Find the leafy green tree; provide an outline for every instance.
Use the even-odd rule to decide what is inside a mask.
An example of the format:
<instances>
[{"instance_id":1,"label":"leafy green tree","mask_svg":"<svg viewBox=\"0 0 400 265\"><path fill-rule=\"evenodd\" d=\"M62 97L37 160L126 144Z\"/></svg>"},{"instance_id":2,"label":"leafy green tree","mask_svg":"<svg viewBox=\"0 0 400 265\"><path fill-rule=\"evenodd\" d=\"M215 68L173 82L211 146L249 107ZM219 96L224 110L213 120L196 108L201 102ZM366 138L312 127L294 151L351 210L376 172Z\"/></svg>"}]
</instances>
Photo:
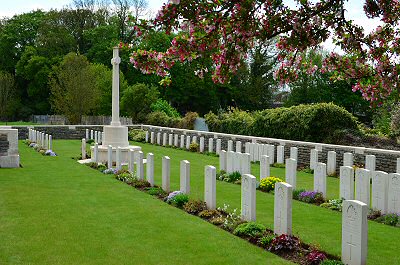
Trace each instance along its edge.
<instances>
[{"instance_id":1,"label":"leafy green tree","mask_svg":"<svg viewBox=\"0 0 400 265\"><path fill-rule=\"evenodd\" d=\"M328 102L332 102L337 105L344 107L348 111L365 122L370 122L372 117L372 111L368 102L364 100L359 92L352 92L351 88L354 83L354 80L342 81L333 81L330 79L331 73L326 73L314 72L316 73L304 74L300 74L297 80L290 84L289 88L290 90L284 106L290 106L302 104L306 104ZM322 51L312 51L307 54L307 58L304 60L311 60L316 66L321 66L326 52Z\"/></svg>"},{"instance_id":2,"label":"leafy green tree","mask_svg":"<svg viewBox=\"0 0 400 265\"><path fill-rule=\"evenodd\" d=\"M160 94L157 87L138 83L128 87L123 94L121 101L121 107L122 111L126 113L133 118L133 120L137 122L141 122L145 121L146 115L151 112L151 108L152 104L156 102Z\"/></svg>"},{"instance_id":3,"label":"leafy green tree","mask_svg":"<svg viewBox=\"0 0 400 265\"><path fill-rule=\"evenodd\" d=\"M93 111L93 114L98 115L111 115L112 111L112 70L102 64L92 64L88 67L95 77L95 85L100 94L100 98L96 107ZM120 94L123 95L129 84L126 81L122 72L120 72Z\"/></svg>"},{"instance_id":4,"label":"leafy green tree","mask_svg":"<svg viewBox=\"0 0 400 265\"><path fill-rule=\"evenodd\" d=\"M59 67L55 71L50 80L51 92L51 100L52 106L57 113L65 115L71 124L79 124L83 115L90 114L96 107L99 101L100 92L96 84L96 77L93 71L91 71L90 64L87 60L87 58L81 55L77 55L73 53L69 53L64 58Z\"/></svg>"},{"instance_id":5,"label":"leafy green tree","mask_svg":"<svg viewBox=\"0 0 400 265\"><path fill-rule=\"evenodd\" d=\"M16 96L16 87L14 78L12 74L6 72L0 71L0 119L5 120L9 117L10 113L10 106L12 106L14 99L15 94Z\"/></svg>"}]
</instances>

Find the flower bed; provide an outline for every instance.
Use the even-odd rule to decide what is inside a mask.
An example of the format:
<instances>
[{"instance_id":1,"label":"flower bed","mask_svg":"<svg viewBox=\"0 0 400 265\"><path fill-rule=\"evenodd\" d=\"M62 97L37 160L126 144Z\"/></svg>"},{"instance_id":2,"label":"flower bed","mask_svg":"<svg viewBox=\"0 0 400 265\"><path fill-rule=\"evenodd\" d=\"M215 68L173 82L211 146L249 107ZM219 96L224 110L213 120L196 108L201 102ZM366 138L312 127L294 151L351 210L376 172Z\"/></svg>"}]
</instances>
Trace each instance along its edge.
<instances>
[{"instance_id":1,"label":"flower bed","mask_svg":"<svg viewBox=\"0 0 400 265\"><path fill-rule=\"evenodd\" d=\"M45 149L40 147L38 144L27 139L22 142L24 143L38 152L44 156L50 156L54 157L58 155L53 151L51 150L47 150Z\"/></svg>"},{"instance_id":2,"label":"flower bed","mask_svg":"<svg viewBox=\"0 0 400 265\"><path fill-rule=\"evenodd\" d=\"M272 230L268 229L263 225L258 223L244 221L236 209L231 210L227 204L214 210L207 209L205 202L198 200L191 200L188 195L184 194L180 191L174 191L168 194L156 185L152 187L147 181L138 179L126 170L104 169L103 165L95 165L95 163L91 163L87 165L101 172L111 175L116 179L157 198L169 204L185 211L189 214L197 216L210 223L213 224L266 250L276 254L283 258L299 264L309 265L316 264L323 264L327 265L332 264L342 264L337 257L328 254L317 249L317 247L311 246L304 243L298 238L294 236L274 234Z\"/></svg>"}]
</instances>

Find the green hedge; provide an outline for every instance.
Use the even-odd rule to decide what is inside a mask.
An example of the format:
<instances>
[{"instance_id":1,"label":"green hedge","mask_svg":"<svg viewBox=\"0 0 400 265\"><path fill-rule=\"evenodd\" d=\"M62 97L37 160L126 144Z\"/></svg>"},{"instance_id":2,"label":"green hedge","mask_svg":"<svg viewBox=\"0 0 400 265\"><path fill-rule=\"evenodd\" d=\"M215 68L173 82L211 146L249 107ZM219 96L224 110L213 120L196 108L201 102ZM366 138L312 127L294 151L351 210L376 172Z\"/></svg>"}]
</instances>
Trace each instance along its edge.
<instances>
[{"instance_id":1,"label":"green hedge","mask_svg":"<svg viewBox=\"0 0 400 265\"><path fill-rule=\"evenodd\" d=\"M168 116L165 112L157 111L149 113L146 117L146 120L147 124L166 127L170 127L186 129L194 129L194 123L198 115L196 112L189 112L182 118L176 117L172 117Z\"/></svg>"},{"instance_id":2,"label":"green hedge","mask_svg":"<svg viewBox=\"0 0 400 265\"><path fill-rule=\"evenodd\" d=\"M251 113L243 111L236 110L217 115L210 113L206 115L206 121L211 131L235 134L251 135L255 136L294 140L334 143L339 141L343 133L350 131L358 131L358 127L356 118L343 108L331 103L320 103L309 105L300 105L287 108L268 109Z\"/></svg>"}]
</instances>

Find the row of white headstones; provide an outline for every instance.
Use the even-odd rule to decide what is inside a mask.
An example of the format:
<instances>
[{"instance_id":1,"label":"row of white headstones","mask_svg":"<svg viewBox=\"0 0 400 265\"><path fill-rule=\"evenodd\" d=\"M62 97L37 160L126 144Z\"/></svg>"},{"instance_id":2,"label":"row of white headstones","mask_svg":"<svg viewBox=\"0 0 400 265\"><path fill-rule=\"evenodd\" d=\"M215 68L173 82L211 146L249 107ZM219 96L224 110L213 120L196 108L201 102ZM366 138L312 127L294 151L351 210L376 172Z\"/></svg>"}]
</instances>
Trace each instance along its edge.
<instances>
[{"instance_id":1,"label":"row of white headstones","mask_svg":"<svg viewBox=\"0 0 400 265\"><path fill-rule=\"evenodd\" d=\"M52 135L46 134L37 130L31 129L29 129L28 132L28 140L37 144L42 148L46 150L52 150L52 145L53 147L52 140L53 140Z\"/></svg>"},{"instance_id":2,"label":"row of white headstones","mask_svg":"<svg viewBox=\"0 0 400 265\"><path fill-rule=\"evenodd\" d=\"M343 205L342 230L342 261L346 264L365 264L367 253L367 219L368 205L358 201L346 200ZM286 234L292 236L292 194L293 186L287 183L282 182L275 185L274 216L274 232L278 235ZM241 193L241 214L243 219L247 221L256 221L256 177L250 174L244 174L242 178ZM216 209L217 202L216 199L216 168L213 166L205 166L205 172L204 201L209 209ZM144 180L145 176L143 159L144 155L142 151L129 150L128 170L138 178ZM180 163L180 191L187 194L190 194L190 162L183 159ZM170 166L171 160L167 155L162 158L162 189L167 192L170 192ZM154 154L148 153L146 157L147 161L146 166L146 179L153 187L154 183ZM116 169L122 169L118 157L120 157L117 147L116 159L117 157ZM108 163L108 167L112 169L111 158ZM109 152L112 154L112 147Z\"/></svg>"},{"instance_id":3,"label":"row of white headstones","mask_svg":"<svg viewBox=\"0 0 400 265\"><path fill-rule=\"evenodd\" d=\"M340 198L351 200L355 199L363 202L373 209L380 210L382 214L393 213L400 214L400 174L396 173L389 174L385 172L375 170L376 158L374 155L366 155L365 169L359 168L353 169L353 153L344 153L343 158L343 166L340 167ZM241 153L242 144L239 140L235 142L236 152L233 151L234 141L228 140L228 151L221 150L221 139L216 139L216 153L220 155L220 169L230 173L237 171L243 175L252 173L250 171L251 161L260 161L260 180L270 176L270 165L275 162L275 146L270 144L245 143L245 153ZM312 149L310 155L310 168L314 170L314 190L322 193L325 198L327 194L327 176L336 173L336 151L328 151L327 164L318 162L318 150ZM197 142L197 136L192 137L183 135L151 132L146 131L146 141L154 144L157 140L157 144L165 146L174 146L189 149L190 143ZM276 147L277 163L286 163L286 181L296 190L297 172L298 147L290 147L290 158L284 160L284 146L281 145ZM208 152L214 152L214 138L209 138ZM204 152L204 137L200 137L200 152ZM398 159L398 168L400 168L400 159ZM369 182L372 180L372 188Z\"/></svg>"},{"instance_id":4,"label":"row of white headstones","mask_svg":"<svg viewBox=\"0 0 400 265\"><path fill-rule=\"evenodd\" d=\"M86 129L85 133L86 137L85 139L90 140L94 140L94 142L100 144L102 143L102 139L104 139L104 132L93 130Z\"/></svg>"}]
</instances>

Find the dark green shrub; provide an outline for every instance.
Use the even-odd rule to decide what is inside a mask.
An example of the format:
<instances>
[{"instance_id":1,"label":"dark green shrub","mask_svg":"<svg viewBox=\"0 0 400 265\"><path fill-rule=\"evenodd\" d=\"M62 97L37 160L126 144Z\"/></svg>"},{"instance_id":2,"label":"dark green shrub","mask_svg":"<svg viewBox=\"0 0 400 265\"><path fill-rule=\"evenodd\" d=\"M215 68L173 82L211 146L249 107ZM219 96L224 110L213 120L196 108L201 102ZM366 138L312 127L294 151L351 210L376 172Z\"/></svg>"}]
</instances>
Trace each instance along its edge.
<instances>
[{"instance_id":1,"label":"dark green shrub","mask_svg":"<svg viewBox=\"0 0 400 265\"><path fill-rule=\"evenodd\" d=\"M199 116L197 112L187 112L183 118L179 121L178 126L180 128L184 129L188 129L192 130L194 129L194 125L196 118L200 117Z\"/></svg>"},{"instance_id":2,"label":"dark green shrub","mask_svg":"<svg viewBox=\"0 0 400 265\"><path fill-rule=\"evenodd\" d=\"M149 194L151 195L160 197L160 198L164 197L168 195L162 188L158 187L147 187L149 188L145 188L145 191Z\"/></svg>"},{"instance_id":3,"label":"dark green shrub","mask_svg":"<svg viewBox=\"0 0 400 265\"><path fill-rule=\"evenodd\" d=\"M146 132L146 131L138 129L132 129L134 130L129 130L128 137L128 138L130 141L141 142L145 142Z\"/></svg>"},{"instance_id":4,"label":"dark green shrub","mask_svg":"<svg viewBox=\"0 0 400 265\"><path fill-rule=\"evenodd\" d=\"M356 118L343 108L330 103L320 103L309 105L300 105L287 108L268 109L252 113L236 110L216 115L212 113L205 115L206 121L211 131L221 132L235 134L240 134L294 140L334 143L337 142L344 133L352 132L359 133L359 128L357 124Z\"/></svg>"},{"instance_id":5,"label":"dark green shrub","mask_svg":"<svg viewBox=\"0 0 400 265\"><path fill-rule=\"evenodd\" d=\"M157 111L155 112L150 113L146 116L146 120L148 124L153 125L167 127L177 127L178 124L180 120L179 118L169 117L166 113Z\"/></svg>"},{"instance_id":6,"label":"dark green shrub","mask_svg":"<svg viewBox=\"0 0 400 265\"><path fill-rule=\"evenodd\" d=\"M103 165L104 164L99 164L97 167L97 171L98 169L101 173L102 172L107 169L107 166Z\"/></svg>"},{"instance_id":7,"label":"dark green shrub","mask_svg":"<svg viewBox=\"0 0 400 265\"><path fill-rule=\"evenodd\" d=\"M90 145L90 144L94 143L94 140L92 139L88 139L87 138L86 143Z\"/></svg>"},{"instance_id":8,"label":"dark green shrub","mask_svg":"<svg viewBox=\"0 0 400 265\"><path fill-rule=\"evenodd\" d=\"M185 211L189 213L190 214L196 215L203 211L207 209L206 203L200 200L189 200L183 207Z\"/></svg>"},{"instance_id":9,"label":"dark green shrub","mask_svg":"<svg viewBox=\"0 0 400 265\"><path fill-rule=\"evenodd\" d=\"M258 244L265 248L267 248L271 243L275 237L275 235L271 234L266 236L261 237L258 241Z\"/></svg>"},{"instance_id":10,"label":"dark green shrub","mask_svg":"<svg viewBox=\"0 0 400 265\"><path fill-rule=\"evenodd\" d=\"M258 223L253 222L249 222L247 223L243 223L237 226L234 231L233 234L241 237L260 237L266 229L267 228L263 225Z\"/></svg>"}]
</instances>

